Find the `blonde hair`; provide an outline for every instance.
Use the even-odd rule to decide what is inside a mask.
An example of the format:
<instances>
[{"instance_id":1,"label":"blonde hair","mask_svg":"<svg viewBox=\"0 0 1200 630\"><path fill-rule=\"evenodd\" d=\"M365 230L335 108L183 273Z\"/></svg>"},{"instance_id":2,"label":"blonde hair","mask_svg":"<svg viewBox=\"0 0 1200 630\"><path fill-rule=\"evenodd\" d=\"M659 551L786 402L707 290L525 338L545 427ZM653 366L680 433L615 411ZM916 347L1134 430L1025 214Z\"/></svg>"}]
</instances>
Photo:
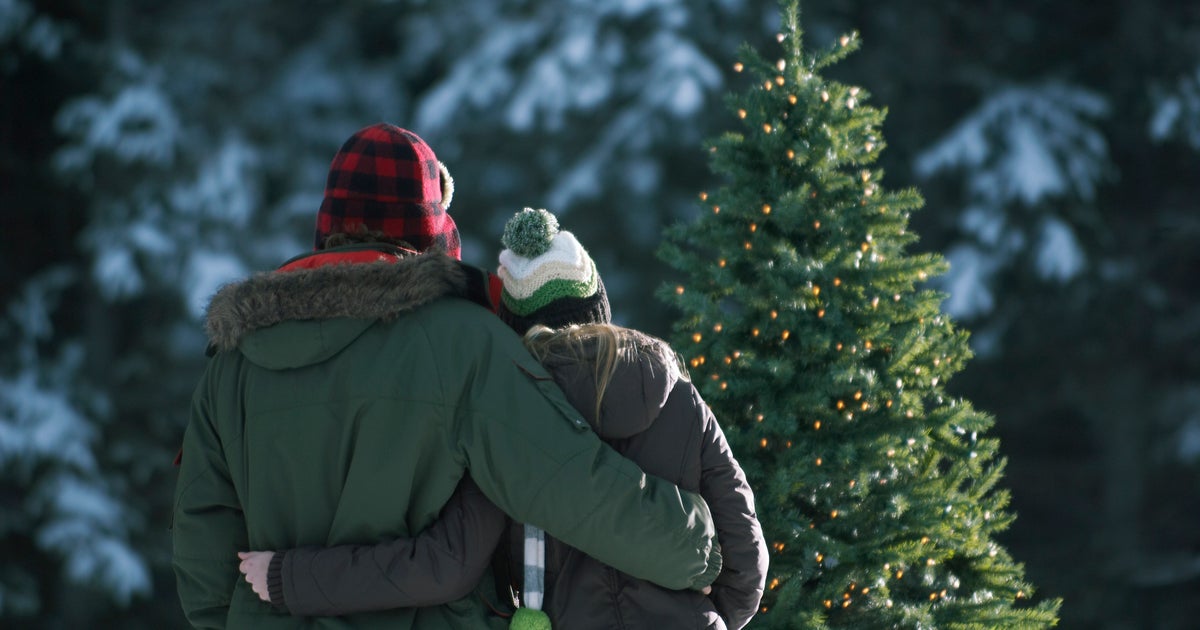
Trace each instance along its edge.
<instances>
[{"instance_id":1,"label":"blonde hair","mask_svg":"<svg viewBox=\"0 0 1200 630\"><path fill-rule=\"evenodd\" d=\"M597 422L601 421L601 408L604 395L620 360L631 361L644 351L660 347L668 351L669 355L663 357L667 368L676 371L675 376L681 380L688 380L688 374L681 358L658 339L635 330L608 323L571 324L557 329L538 324L530 328L524 336L524 343L534 357L544 364L548 362L583 362L591 365L596 396L594 413Z\"/></svg>"}]
</instances>

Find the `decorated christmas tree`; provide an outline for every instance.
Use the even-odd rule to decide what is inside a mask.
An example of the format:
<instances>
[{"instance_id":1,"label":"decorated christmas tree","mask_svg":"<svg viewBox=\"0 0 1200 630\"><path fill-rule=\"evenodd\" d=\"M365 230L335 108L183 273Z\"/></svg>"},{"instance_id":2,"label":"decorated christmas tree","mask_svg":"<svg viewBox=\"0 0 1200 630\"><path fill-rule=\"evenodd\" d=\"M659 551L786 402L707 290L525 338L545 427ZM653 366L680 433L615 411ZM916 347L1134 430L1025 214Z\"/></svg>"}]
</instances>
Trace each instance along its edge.
<instances>
[{"instance_id":1,"label":"decorated christmas tree","mask_svg":"<svg viewBox=\"0 0 1200 630\"><path fill-rule=\"evenodd\" d=\"M924 203L916 190L888 191L881 186L882 171L871 167L885 146L879 130L886 112L867 105L867 91L825 79L820 73L858 47L857 34L847 34L821 53L803 51L797 2L783 2L781 58L771 61L745 45L734 68L754 78L750 88L729 98L743 130L718 137L710 146L712 170L721 177L720 188L700 195L703 211L699 221L670 228L660 253L684 278L661 292L682 314L675 327L675 345L689 363L692 375L722 424L756 492L758 510L772 553L765 597L753 627L808 628L1041 628L1057 624L1058 601L1035 601L1022 569L994 538L1012 522L997 441L985 435L993 419L945 390L946 382L971 357L966 334L939 311L944 296L922 285L947 267L940 256L905 252L917 237L907 229L909 214Z\"/></svg>"}]
</instances>

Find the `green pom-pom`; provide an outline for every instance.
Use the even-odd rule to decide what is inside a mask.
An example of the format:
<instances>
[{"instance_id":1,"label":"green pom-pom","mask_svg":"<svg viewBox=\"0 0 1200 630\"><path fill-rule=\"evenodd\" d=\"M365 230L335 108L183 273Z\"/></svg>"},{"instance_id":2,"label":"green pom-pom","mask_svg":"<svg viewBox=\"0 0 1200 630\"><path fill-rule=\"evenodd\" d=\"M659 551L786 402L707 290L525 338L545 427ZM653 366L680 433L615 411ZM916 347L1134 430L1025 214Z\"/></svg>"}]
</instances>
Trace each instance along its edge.
<instances>
[{"instance_id":1,"label":"green pom-pom","mask_svg":"<svg viewBox=\"0 0 1200 630\"><path fill-rule=\"evenodd\" d=\"M513 615L510 624L510 630L551 630L551 623L549 618L543 611L526 608L518 608Z\"/></svg>"},{"instance_id":2,"label":"green pom-pom","mask_svg":"<svg viewBox=\"0 0 1200 630\"><path fill-rule=\"evenodd\" d=\"M526 208L509 219L503 231L502 244L516 255L528 258L540 256L551 248L553 239L559 230L558 222L554 215L543 209Z\"/></svg>"}]
</instances>

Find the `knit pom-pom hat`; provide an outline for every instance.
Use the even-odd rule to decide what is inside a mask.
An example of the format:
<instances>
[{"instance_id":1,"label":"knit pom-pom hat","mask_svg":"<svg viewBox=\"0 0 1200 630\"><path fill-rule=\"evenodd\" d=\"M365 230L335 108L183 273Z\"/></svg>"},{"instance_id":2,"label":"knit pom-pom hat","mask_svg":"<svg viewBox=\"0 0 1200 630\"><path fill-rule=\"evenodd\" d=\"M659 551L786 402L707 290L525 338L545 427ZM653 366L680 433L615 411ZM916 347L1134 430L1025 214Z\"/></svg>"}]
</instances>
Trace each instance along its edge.
<instances>
[{"instance_id":1,"label":"knit pom-pom hat","mask_svg":"<svg viewBox=\"0 0 1200 630\"><path fill-rule=\"evenodd\" d=\"M536 324L557 328L572 324L611 323L611 312L605 289L592 259L571 232L559 230L557 219L546 210L526 208L512 217L505 226L502 243L505 247L499 257L498 276L502 279L503 289L497 315L521 335Z\"/></svg>"},{"instance_id":2,"label":"knit pom-pom hat","mask_svg":"<svg viewBox=\"0 0 1200 630\"><path fill-rule=\"evenodd\" d=\"M437 246L454 258L460 258L460 237L454 221L447 212L453 193L453 181L444 165L438 161L433 151L417 134L390 124L379 123L360 130L348 139L334 157L328 176L323 201L318 213L315 234L315 249L321 250L329 234L341 232L351 233L359 230L378 231L389 237L403 241L422 251Z\"/></svg>"}]
</instances>

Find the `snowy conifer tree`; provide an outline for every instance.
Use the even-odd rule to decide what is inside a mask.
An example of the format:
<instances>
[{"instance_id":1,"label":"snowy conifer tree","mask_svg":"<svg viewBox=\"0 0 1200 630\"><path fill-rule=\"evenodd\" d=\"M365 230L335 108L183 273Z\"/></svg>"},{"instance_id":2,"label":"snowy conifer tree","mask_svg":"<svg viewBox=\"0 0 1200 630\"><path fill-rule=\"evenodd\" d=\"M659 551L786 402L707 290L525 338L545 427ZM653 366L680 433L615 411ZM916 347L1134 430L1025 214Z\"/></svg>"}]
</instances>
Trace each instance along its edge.
<instances>
[{"instance_id":1,"label":"snowy conifer tree","mask_svg":"<svg viewBox=\"0 0 1200 630\"><path fill-rule=\"evenodd\" d=\"M62 342L57 357L40 357L36 347L52 335L51 313L62 290L73 280L71 270L59 266L26 283L22 296L0 318L0 336L14 351L0 363L0 487L7 489L0 503L0 548L6 561L0 564L0 623L28 624L46 610L61 604L60 593L89 586L124 606L135 595L145 595L150 589L150 575L144 559L134 550L130 534L137 519L121 495L121 483L102 474L96 423L109 419L108 398L78 383L85 350L77 338ZM60 567L60 582L47 589L46 566Z\"/></svg>"},{"instance_id":2,"label":"snowy conifer tree","mask_svg":"<svg viewBox=\"0 0 1200 630\"><path fill-rule=\"evenodd\" d=\"M998 487L1005 461L996 457L998 442L985 436L992 418L944 391L946 382L970 357L966 336L939 310L943 295L919 285L947 268L940 256L905 253L917 236L907 230L909 213L923 203L916 191L887 192L880 186L881 170L869 168L885 145L879 131L886 112L866 105L866 91L825 79L820 73L859 46L856 34L845 35L829 50L811 55L803 50L796 1L784 3L782 58L772 63L746 45L735 68L754 77L751 88L730 98L745 131L725 134L710 145L712 169L726 179L716 192L700 194L705 208L700 221L671 228L660 255L685 275L682 283L665 288L662 294L683 312L675 327L675 345L690 363L692 375L722 423L756 493L758 511L772 551L766 596L754 626L789 628L947 628L1044 627L1056 625L1057 601L1034 602L1022 569L993 538L1012 521L1006 492Z\"/></svg>"},{"instance_id":3,"label":"snowy conifer tree","mask_svg":"<svg viewBox=\"0 0 1200 630\"><path fill-rule=\"evenodd\" d=\"M946 249L951 271L934 281L951 294L943 310L958 319L980 322L973 349L981 355L991 354L1011 315L995 295L1005 272L1018 274L1059 287L1085 273L1090 266L1079 228L1098 223L1093 205L1098 188L1112 172L1106 139L1093 121L1106 115L1110 106L1102 95L1060 81L1031 86L1005 87L986 97L985 102L915 160L915 172L923 178L952 174L961 177L967 205L959 216L956 242Z\"/></svg>"}]
</instances>

